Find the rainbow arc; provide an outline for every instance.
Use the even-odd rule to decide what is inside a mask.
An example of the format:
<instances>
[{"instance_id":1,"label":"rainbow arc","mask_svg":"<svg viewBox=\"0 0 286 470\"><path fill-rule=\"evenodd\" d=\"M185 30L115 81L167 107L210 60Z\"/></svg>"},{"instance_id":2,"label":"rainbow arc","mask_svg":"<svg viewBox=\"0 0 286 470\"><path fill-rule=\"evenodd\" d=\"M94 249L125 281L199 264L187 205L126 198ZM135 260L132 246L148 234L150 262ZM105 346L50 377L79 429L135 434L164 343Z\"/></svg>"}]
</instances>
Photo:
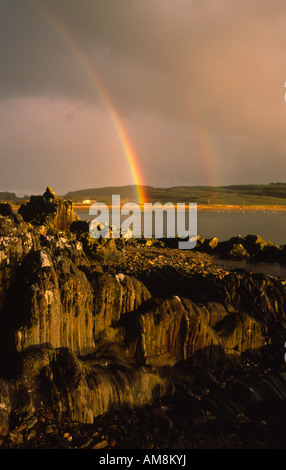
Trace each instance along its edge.
<instances>
[{"instance_id":1,"label":"rainbow arc","mask_svg":"<svg viewBox=\"0 0 286 470\"><path fill-rule=\"evenodd\" d=\"M43 15L50 25L63 40L69 49L74 55L86 74L96 92L100 98L103 105L110 117L112 125L116 133L122 148L131 176L133 183L136 188L137 198L139 203L142 204L146 201L146 195L144 191L144 182L142 172L139 164L137 155L134 149L123 122L116 109L108 92L104 86L97 72L84 52L74 40L70 33L67 30L58 20L49 9L38 0L30 0L30 3Z\"/></svg>"}]
</instances>

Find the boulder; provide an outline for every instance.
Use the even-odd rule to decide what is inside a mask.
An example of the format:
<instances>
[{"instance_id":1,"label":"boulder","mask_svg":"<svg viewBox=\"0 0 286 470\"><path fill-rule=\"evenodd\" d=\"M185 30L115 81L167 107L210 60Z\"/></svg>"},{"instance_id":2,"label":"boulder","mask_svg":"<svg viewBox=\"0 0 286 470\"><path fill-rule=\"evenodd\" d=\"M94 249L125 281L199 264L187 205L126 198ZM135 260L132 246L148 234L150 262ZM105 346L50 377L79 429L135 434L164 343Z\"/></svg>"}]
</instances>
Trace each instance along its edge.
<instances>
[{"instance_id":1,"label":"boulder","mask_svg":"<svg viewBox=\"0 0 286 470\"><path fill-rule=\"evenodd\" d=\"M261 237L257 235L248 235L245 237L238 235L220 243L217 238L209 239L202 239L198 237L197 245L195 250L198 251L213 254L225 259L244 259L253 261L274 262L279 262L284 263L286 259L285 253L285 249L271 242L267 242Z\"/></svg>"},{"instance_id":2,"label":"boulder","mask_svg":"<svg viewBox=\"0 0 286 470\"><path fill-rule=\"evenodd\" d=\"M91 237L89 233L83 232L85 233L80 234L78 239L82 244L84 250L88 257L94 260L97 260L105 264L109 264L116 260L119 257L121 257L121 254L118 249L118 243L117 239L113 238L99 238L99 239Z\"/></svg>"},{"instance_id":3,"label":"boulder","mask_svg":"<svg viewBox=\"0 0 286 470\"><path fill-rule=\"evenodd\" d=\"M14 213L12 207L9 203L0 203L0 215L5 216L9 216L13 217Z\"/></svg>"},{"instance_id":4,"label":"boulder","mask_svg":"<svg viewBox=\"0 0 286 470\"><path fill-rule=\"evenodd\" d=\"M219 241L220 240L216 237L209 239L204 239L198 238L197 243L197 247L198 251L200 251L208 253L212 253L218 245Z\"/></svg>"},{"instance_id":5,"label":"boulder","mask_svg":"<svg viewBox=\"0 0 286 470\"><path fill-rule=\"evenodd\" d=\"M280 247L269 241L265 241L262 237L255 235L248 235L245 239L245 245L248 250L252 255L253 258L258 261L267 261L274 262L278 261L282 253L282 249Z\"/></svg>"},{"instance_id":6,"label":"boulder","mask_svg":"<svg viewBox=\"0 0 286 470\"><path fill-rule=\"evenodd\" d=\"M227 257L236 258L250 258L250 256L248 252L242 244L234 244L231 249L227 252L225 256Z\"/></svg>"}]
</instances>

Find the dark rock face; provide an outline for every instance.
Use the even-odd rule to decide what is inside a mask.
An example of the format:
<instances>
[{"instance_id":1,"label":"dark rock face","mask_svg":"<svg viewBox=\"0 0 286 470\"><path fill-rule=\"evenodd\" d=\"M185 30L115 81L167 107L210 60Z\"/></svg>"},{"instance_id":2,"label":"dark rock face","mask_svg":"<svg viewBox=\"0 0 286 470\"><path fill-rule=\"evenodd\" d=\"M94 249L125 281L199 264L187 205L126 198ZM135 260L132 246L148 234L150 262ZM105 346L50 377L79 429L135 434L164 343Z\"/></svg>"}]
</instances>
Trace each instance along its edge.
<instances>
[{"instance_id":1,"label":"dark rock face","mask_svg":"<svg viewBox=\"0 0 286 470\"><path fill-rule=\"evenodd\" d=\"M13 218L13 211L12 206L8 203L0 203L0 215L5 216L12 216Z\"/></svg>"},{"instance_id":2,"label":"dark rock face","mask_svg":"<svg viewBox=\"0 0 286 470\"><path fill-rule=\"evenodd\" d=\"M120 240L92 240L81 224L74 224L69 231L62 228L70 226L73 209L48 189L43 197L34 199L21 212L24 219L8 212L0 217L0 378L0 432L3 436L9 432L9 418L12 408L31 413L43 406L53 410L58 417L65 416L82 423L92 423L95 418L103 413L124 407L132 408L145 405L174 392L192 378L192 365L215 368L234 360L239 361L248 353L256 353L281 347L285 330L285 281L265 276L219 270L199 254L170 253L161 243L152 245L154 257L148 259L148 269L143 266L132 274L125 272L131 260L136 265L143 250L141 242L133 243L133 252ZM219 245L215 241L207 244L212 250ZM52 208L43 214L42 206ZM40 224L47 224L44 231ZM176 267L176 255L180 268ZM147 244L145 248L152 255Z\"/></svg>"},{"instance_id":3,"label":"dark rock face","mask_svg":"<svg viewBox=\"0 0 286 470\"><path fill-rule=\"evenodd\" d=\"M95 416L99 415L114 408L140 406L172 391L173 386L171 380L166 377L164 373L157 369L134 368L126 366L108 368L96 363L82 361L67 348L62 347L57 349L38 349L26 354L23 359L22 374L10 389L13 404L15 408L30 411L40 408L43 398L46 406L50 406L58 416L66 414L73 420L86 423L92 423Z\"/></svg>"},{"instance_id":4,"label":"dark rock face","mask_svg":"<svg viewBox=\"0 0 286 470\"><path fill-rule=\"evenodd\" d=\"M14 216L5 217L0 215L0 231L1 235L0 240L0 308L3 306L4 300L9 287L12 283L18 269L26 255L32 250L38 249L40 247L38 234L33 229L33 227L20 220L15 220Z\"/></svg>"}]
</instances>

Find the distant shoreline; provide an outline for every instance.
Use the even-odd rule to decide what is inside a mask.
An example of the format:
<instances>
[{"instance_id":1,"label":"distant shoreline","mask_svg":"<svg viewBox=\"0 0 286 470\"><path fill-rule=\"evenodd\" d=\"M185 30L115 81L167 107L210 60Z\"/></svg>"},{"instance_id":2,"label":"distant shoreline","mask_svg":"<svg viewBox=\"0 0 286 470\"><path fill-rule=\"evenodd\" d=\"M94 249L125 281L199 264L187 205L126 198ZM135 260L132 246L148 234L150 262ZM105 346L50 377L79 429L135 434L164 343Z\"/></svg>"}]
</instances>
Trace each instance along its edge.
<instances>
[{"instance_id":1,"label":"distant shoreline","mask_svg":"<svg viewBox=\"0 0 286 470\"><path fill-rule=\"evenodd\" d=\"M217 204L197 204L197 211L222 211L239 212L262 211L286 211L286 205L239 205ZM73 203L73 207L75 211L89 211L91 204L81 204ZM11 204L14 211L18 211L21 204L17 205L18 204ZM140 209L143 209L143 205L139 203ZM106 204L108 208L111 209L111 205ZM177 203L173 205L177 208Z\"/></svg>"},{"instance_id":2,"label":"distant shoreline","mask_svg":"<svg viewBox=\"0 0 286 470\"><path fill-rule=\"evenodd\" d=\"M206 205L197 204L197 211L235 211L239 212L250 211L286 211L286 205L229 205L212 204L210 205L204 204ZM74 202L73 206L75 211L88 211L91 205L75 204ZM112 205L107 205L110 210ZM139 204L140 208L143 208L141 203ZM176 204L175 205L176 208Z\"/></svg>"}]
</instances>

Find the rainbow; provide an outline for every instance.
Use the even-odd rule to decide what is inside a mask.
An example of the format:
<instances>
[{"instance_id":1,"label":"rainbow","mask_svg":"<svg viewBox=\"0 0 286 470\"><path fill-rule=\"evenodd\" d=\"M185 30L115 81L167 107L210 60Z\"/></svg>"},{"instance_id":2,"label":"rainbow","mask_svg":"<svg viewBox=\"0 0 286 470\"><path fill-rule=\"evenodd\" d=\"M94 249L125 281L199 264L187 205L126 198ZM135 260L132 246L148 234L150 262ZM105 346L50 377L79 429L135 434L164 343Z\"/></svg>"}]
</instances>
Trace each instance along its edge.
<instances>
[{"instance_id":1,"label":"rainbow","mask_svg":"<svg viewBox=\"0 0 286 470\"><path fill-rule=\"evenodd\" d=\"M190 117L192 121L193 137L193 141L196 147L198 157L202 164L207 181L209 186L220 186L220 177L216 163L216 153L215 144L211 137L202 109L194 99L189 108L190 113Z\"/></svg>"},{"instance_id":2,"label":"rainbow","mask_svg":"<svg viewBox=\"0 0 286 470\"><path fill-rule=\"evenodd\" d=\"M211 156L215 155L214 145L207 131L206 130L206 126L196 126L195 139L195 144L197 148L201 161L203 165L207 181L209 186L220 186L220 181L218 173L215 166L212 162Z\"/></svg>"},{"instance_id":3,"label":"rainbow","mask_svg":"<svg viewBox=\"0 0 286 470\"><path fill-rule=\"evenodd\" d=\"M30 3L44 16L51 26L64 41L68 47L72 52L82 67L85 73L101 100L110 117L111 121L123 150L124 155L134 184L136 188L137 198L139 203L142 204L146 201L146 196L144 190L143 177L141 169L139 165L137 156L121 119L116 110L108 93L91 63L84 53L84 52L73 39L69 32L59 22L57 18L38 0L30 0Z\"/></svg>"}]
</instances>

